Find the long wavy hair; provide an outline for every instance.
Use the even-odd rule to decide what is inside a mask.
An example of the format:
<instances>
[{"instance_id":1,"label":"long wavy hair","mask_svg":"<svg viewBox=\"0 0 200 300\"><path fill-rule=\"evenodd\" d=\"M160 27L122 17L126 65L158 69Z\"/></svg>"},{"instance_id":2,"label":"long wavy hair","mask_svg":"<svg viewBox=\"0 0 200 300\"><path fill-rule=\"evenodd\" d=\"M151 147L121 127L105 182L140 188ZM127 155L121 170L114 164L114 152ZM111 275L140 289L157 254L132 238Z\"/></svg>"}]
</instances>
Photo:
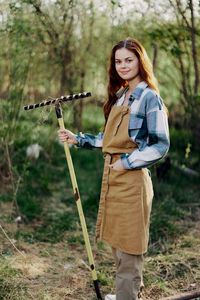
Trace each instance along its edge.
<instances>
[{"instance_id":1,"label":"long wavy hair","mask_svg":"<svg viewBox=\"0 0 200 300\"><path fill-rule=\"evenodd\" d=\"M115 54L118 49L125 48L130 51L134 53L137 57L139 61L139 74L143 81L147 83L149 87L153 89L159 94L158 84L157 80L154 75L153 71L153 67L151 62L144 48L141 43L134 39L128 38L118 42L113 48L111 52L109 70L108 69L109 80L107 89L108 95L108 99L105 103L103 108L105 120L104 130L110 112L113 104L115 104L117 100L116 94L119 89L128 85L127 81L122 79L118 74L115 67Z\"/></svg>"}]
</instances>

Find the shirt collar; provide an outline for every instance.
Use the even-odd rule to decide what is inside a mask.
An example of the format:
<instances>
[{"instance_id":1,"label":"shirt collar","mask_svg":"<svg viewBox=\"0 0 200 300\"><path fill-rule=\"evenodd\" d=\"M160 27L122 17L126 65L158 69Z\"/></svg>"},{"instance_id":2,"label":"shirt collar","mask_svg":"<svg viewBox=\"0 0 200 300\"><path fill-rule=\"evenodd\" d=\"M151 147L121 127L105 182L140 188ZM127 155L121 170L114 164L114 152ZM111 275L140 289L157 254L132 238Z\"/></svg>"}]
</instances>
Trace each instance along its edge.
<instances>
[{"instance_id":1,"label":"shirt collar","mask_svg":"<svg viewBox=\"0 0 200 300\"><path fill-rule=\"evenodd\" d=\"M130 95L130 99L135 99L139 100L144 90L148 85L145 81L141 81L143 82L140 82L132 92ZM117 97L120 98L124 95L124 94L129 88L129 86L128 86L124 88L121 88L117 93Z\"/></svg>"},{"instance_id":2,"label":"shirt collar","mask_svg":"<svg viewBox=\"0 0 200 300\"><path fill-rule=\"evenodd\" d=\"M148 85L145 81L143 81L139 83L133 91L130 96L131 97L137 100L139 100L144 90Z\"/></svg>"}]
</instances>

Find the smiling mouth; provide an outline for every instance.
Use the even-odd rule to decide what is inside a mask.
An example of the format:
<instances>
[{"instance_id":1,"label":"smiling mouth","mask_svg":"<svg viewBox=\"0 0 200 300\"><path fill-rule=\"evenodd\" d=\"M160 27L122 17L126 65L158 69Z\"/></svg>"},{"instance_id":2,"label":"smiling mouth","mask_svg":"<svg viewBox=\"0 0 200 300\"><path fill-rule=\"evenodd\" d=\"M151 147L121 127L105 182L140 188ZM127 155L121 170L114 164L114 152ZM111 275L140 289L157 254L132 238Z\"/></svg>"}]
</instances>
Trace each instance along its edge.
<instances>
[{"instance_id":1,"label":"smiling mouth","mask_svg":"<svg viewBox=\"0 0 200 300\"><path fill-rule=\"evenodd\" d=\"M125 75L126 74L130 71L121 71L121 74Z\"/></svg>"}]
</instances>

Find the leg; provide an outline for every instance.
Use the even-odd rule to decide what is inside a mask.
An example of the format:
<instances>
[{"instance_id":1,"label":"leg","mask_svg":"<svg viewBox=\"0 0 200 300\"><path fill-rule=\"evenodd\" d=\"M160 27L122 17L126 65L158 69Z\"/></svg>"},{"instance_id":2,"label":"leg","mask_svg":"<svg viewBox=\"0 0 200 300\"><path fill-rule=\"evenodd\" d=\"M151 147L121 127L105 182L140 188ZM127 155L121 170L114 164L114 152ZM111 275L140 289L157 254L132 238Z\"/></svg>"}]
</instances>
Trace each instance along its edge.
<instances>
[{"instance_id":1,"label":"leg","mask_svg":"<svg viewBox=\"0 0 200 300\"><path fill-rule=\"evenodd\" d=\"M113 248L112 249L113 254L116 264L117 268L116 279L116 299L119 300L138 300L140 296L140 291L143 284L142 279L143 257L142 255L134 255L125 253Z\"/></svg>"}]
</instances>

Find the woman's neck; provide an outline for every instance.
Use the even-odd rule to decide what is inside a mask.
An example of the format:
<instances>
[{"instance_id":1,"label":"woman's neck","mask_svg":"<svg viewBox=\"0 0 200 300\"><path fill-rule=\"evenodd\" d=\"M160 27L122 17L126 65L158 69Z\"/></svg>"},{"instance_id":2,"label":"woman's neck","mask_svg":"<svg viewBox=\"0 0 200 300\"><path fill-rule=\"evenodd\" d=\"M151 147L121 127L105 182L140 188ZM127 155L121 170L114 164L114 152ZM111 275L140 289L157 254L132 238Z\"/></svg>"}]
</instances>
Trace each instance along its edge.
<instances>
[{"instance_id":1,"label":"woman's neck","mask_svg":"<svg viewBox=\"0 0 200 300\"><path fill-rule=\"evenodd\" d=\"M128 80L129 90L131 93L142 80L142 78L138 75L137 77L129 81Z\"/></svg>"}]
</instances>

